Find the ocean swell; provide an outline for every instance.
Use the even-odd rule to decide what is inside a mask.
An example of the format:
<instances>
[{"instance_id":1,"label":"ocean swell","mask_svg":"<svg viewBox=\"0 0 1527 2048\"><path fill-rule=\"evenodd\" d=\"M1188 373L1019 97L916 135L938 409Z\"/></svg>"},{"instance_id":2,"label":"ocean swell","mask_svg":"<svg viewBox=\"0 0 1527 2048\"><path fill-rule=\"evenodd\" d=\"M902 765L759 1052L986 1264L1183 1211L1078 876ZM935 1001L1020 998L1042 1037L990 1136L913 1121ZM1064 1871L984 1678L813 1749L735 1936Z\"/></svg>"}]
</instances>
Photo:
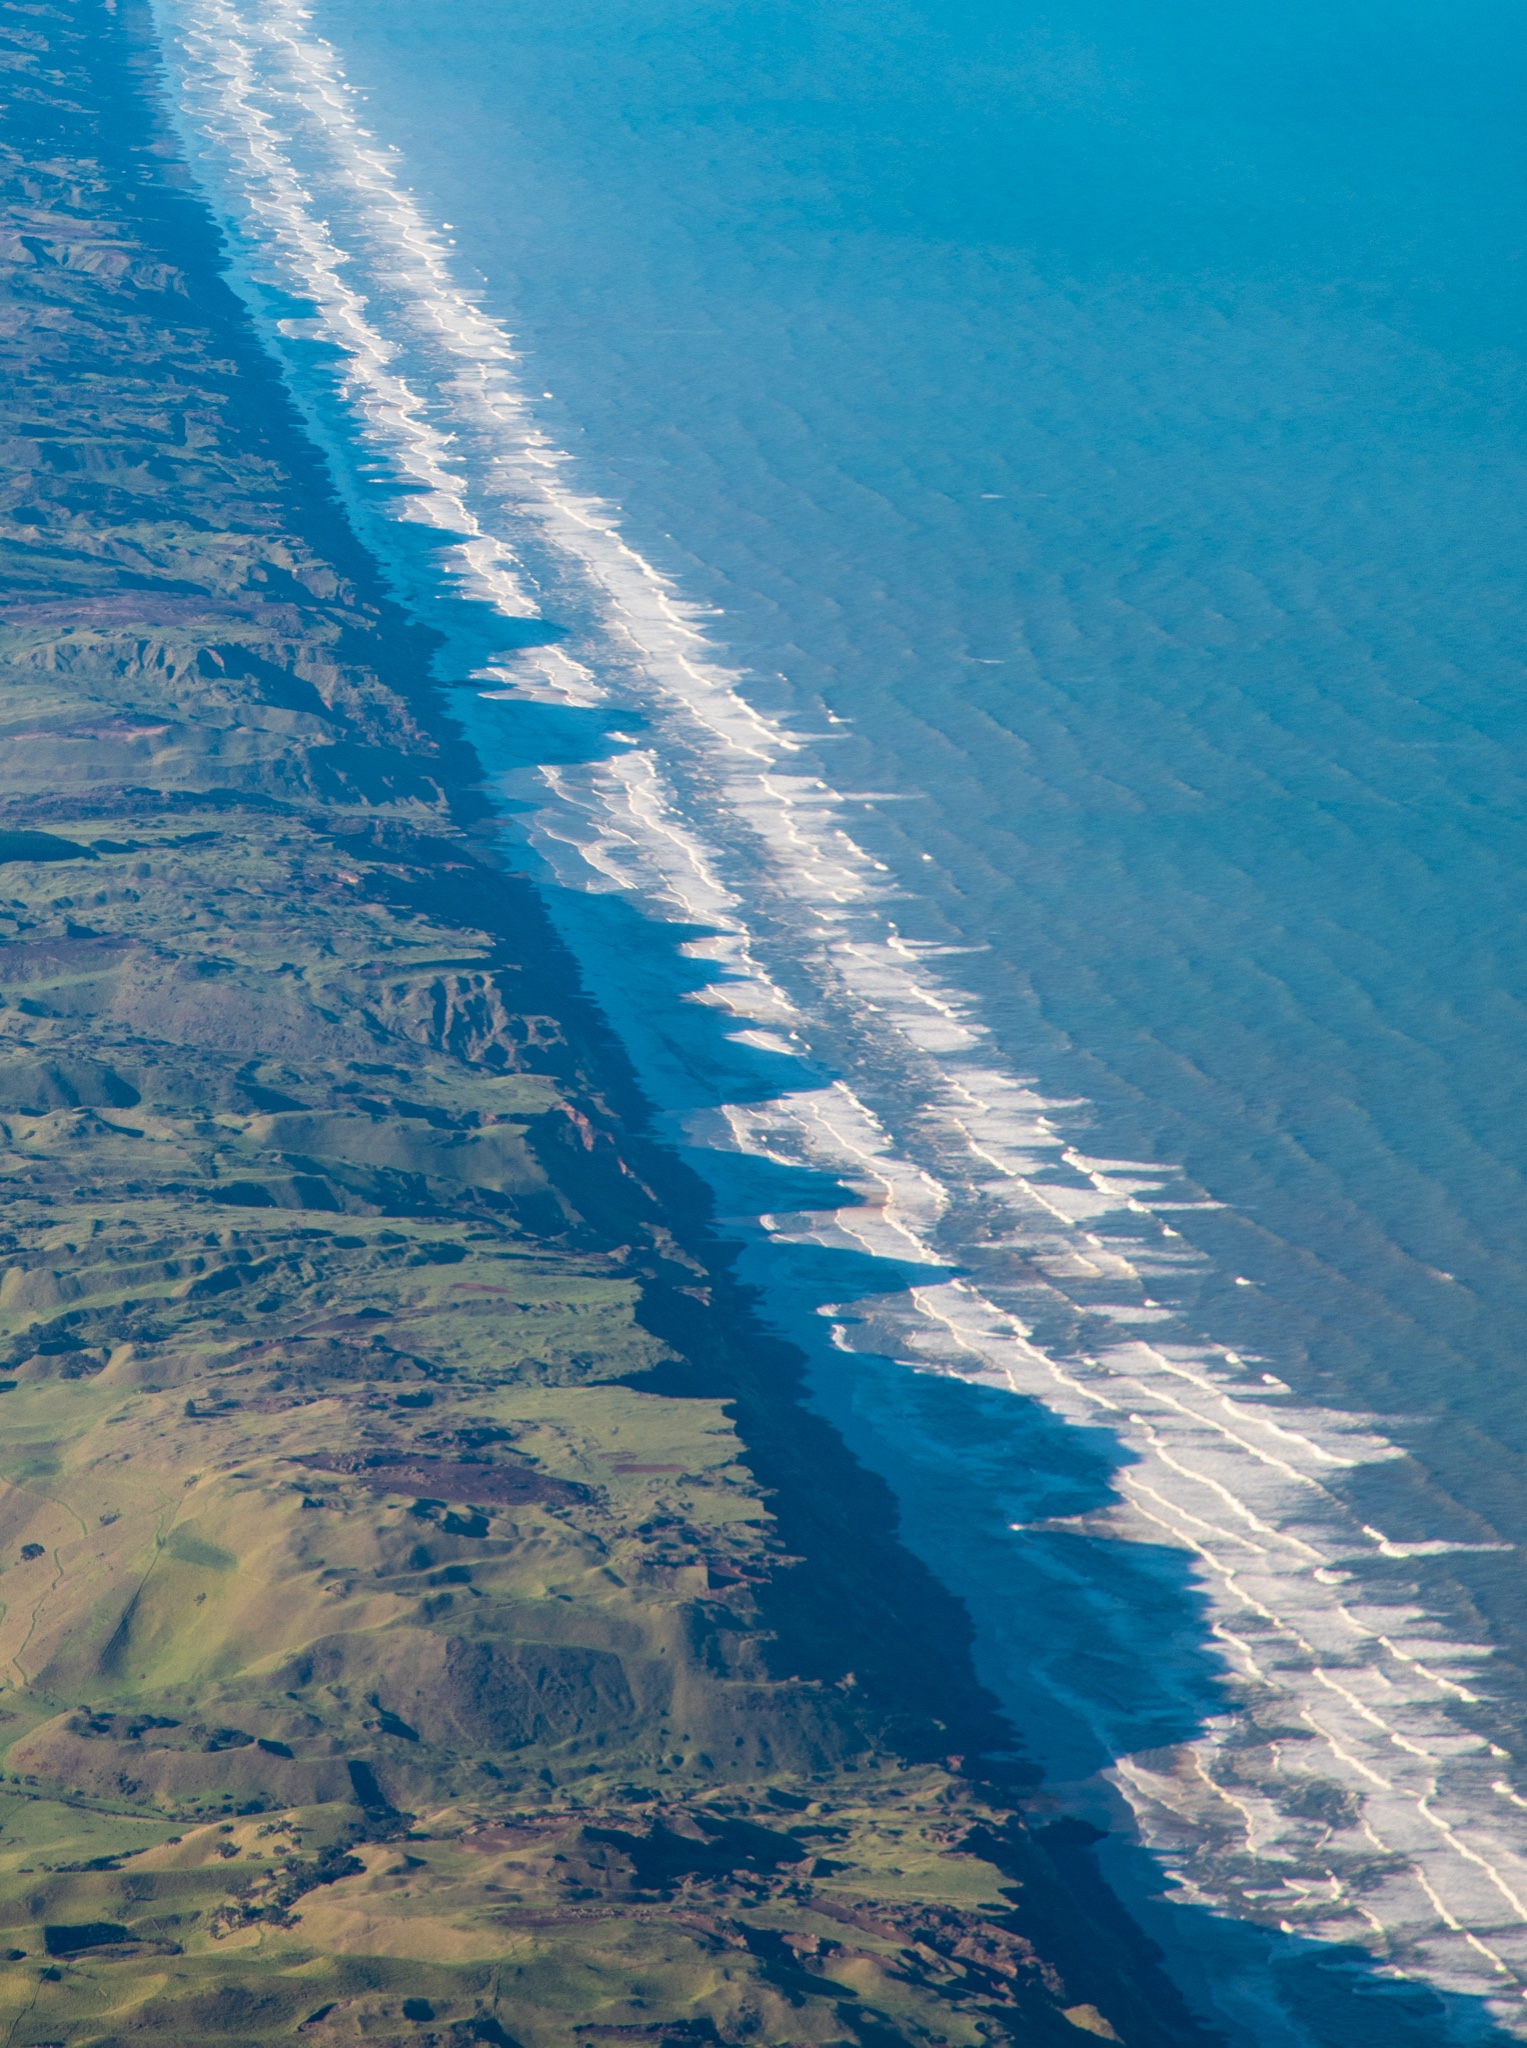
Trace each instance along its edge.
<instances>
[{"instance_id":1,"label":"ocean swell","mask_svg":"<svg viewBox=\"0 0 1527 2048\"><path fill-rule=\"evenodd\" d=\"M364 130L342 62L295 0L162 0L188 138L233 231L233 269L281 356L358 526L407 595L427 611L443 583L475 625L451 644L473 670L461 715L550 883L586 970L676 1138L713 1181L782 1322L809 1344L1024 1401L1058 1427L1034 1436L1035 1471L1013 1474L1005 1581L985 1593L1023 1619L1023 1686L991 1664L1063 1807L1133 1831L1175 1898L1288 1937L1364 1948L1380 1973L1421 1980L1520 2031L1527 1988L1527 1804L1509 1783L1479 1668L1487 1647L1456 1640L1390 1567L1469 1545L1394 1541L1349 1506L1350 1475L1399 1456L1372 1420L1300 1404L1274 1375L1190 1327L1172 1304L1200 1262L1169 1218L1207 1198L1161 1166L1095 1158L1078 1149L1076 1110L998 1068L980 1017L939 955L900 934L897 884L845 826L854 801L811 766L831 735L803 735L758 712L718 646L719 630L624 538L616 510L580 492L574 463L541 430L510 338L458 281L446 236L404 188L402 160ZM1181 1575L1204 1652L1172 1680L1132 1559ZM601 716L603 744L573 759L530 759L519 712L533 704ZM1067 1459L1107 1443L1108 1485L1078 1509ZM748 1204L753 1167L802 1197L792 1209ZM1161 1660L1164 1705L1143 1714L1129 1674ZM1272 2015L1236 2016L1234 1988L1218 1988L1223 2016L1271 2039ZM1044 1342L1046 1323L1079 1316L1085 1344ZM856 1274L851 1303L824 1295L821 1275Z\"/></svg>"}]
</instances>

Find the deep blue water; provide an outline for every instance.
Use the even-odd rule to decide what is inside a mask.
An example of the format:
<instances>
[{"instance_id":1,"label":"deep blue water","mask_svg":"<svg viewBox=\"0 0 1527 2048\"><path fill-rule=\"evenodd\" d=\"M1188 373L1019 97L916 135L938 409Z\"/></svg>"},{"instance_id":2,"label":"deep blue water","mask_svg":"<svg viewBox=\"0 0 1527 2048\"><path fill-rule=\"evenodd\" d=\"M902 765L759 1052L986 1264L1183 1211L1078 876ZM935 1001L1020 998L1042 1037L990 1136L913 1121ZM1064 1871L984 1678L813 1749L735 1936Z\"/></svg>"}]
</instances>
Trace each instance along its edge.
<instances>
[{"instance_id":1,"label":"deep blue water","mask_svg":"<svg viewBox=\"0 0 1527 2048\"><path fill-rule=\"evenodd\" d=\"M918 793L919 803L860 807L854 828L916 891L904 929L990 947L958 964L1015 1067L1096 1103L1095 1150L1182 1163L1229 1211L1181 1219L1224 1269L1263 1284L1212 1300L1215 1320L1324 1402L1383 1411L1443 1490L1514 1541L1526 1534L1527 1101L1523 379L1527 31L1517 8L1098 4L758 5L322 0L314 24L340 47L377 133L402 146L407 178L525 348L544 419L645 552L725 615L724 637L769 707L852 720L829 765L841 786ZM1491 1623L1527 1658L1525 1582L1492 1561L1475 1572Z\"/></svg>"},{"instance_id":2,"label":"deep blue water","mask_svg":"<svg viewBox=\"0 0 1527 2048\"><path fill-rule=\"evenodd\" d=\"M756 705L822 740L805 765L852 792L851 831L900 885L900 931L963 949L938 964L992 1031L991 1062L1067 1099L1087 1153L1178 1166L1220 1206L1169 1212L1207 1259L1154 1290L1323 1409L1371 1415L1412 1460L1352 1474L1346 1498L1397 1540L1527 1540L1527 1102L1523 383L1527 23L1506 6L929 3L697 4L697 0L317 0L312 12L427 221L445 224L456 272L516 337L536 416L643 555L704 607ZM900 1490L909 1534L973 1603L989 1672L1052 1772L1076 1780L1114 1754L1183 1741L1207 1711L1207 1627L1177 1551L1088 1562L1077 1534L1012 1535L1010 1521L1090 1511L1111 1497L1102 1430L1061 1429L1042 1406L842 1358L819 1366L819 1395ZM1408 1561L1378 1600L1420 1599L1499 1653L1483 1687L1500 1756L1527 1756L1527 1581L1511 1548ZM671 948L642 949L607 897L559 909L642 1064L693 1083L703 1059L664 1038ZM1319 2021L1289 1957L1279 2018L1220 2000L1248 2039L1356 2041L1349 2013ZM1025 1705L1040 1665L1068 1675L1097 1717ZM572 745L555 721L502 726L504 754ZM1385 2007L1385 2040L1441 2038L1435 2011ZM871 1095L878 1077L819 1034L812 1047ZM1418 1935L1413 1974L1449 1982Z\"/></svg>"}]
</instances>

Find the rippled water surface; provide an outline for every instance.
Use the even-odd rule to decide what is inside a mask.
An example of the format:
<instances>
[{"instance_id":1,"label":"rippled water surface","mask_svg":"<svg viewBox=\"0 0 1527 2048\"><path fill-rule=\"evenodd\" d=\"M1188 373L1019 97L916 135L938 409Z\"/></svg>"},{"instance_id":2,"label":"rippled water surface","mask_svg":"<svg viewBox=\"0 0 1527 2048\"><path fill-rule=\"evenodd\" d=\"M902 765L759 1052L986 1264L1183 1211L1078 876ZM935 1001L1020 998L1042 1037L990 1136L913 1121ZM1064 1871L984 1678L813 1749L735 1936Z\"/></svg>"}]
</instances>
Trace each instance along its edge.
<instances>
[{"instance_id":1,"label":"rippled water surface","mask_svg":"<svg viewBox=\"0 0 1527 2048\"><path fill-rule=\"evenodd\" d=\"M987 1670L1063 1803L1115 1828L1114 1874L1223 2022L1255 2041L1413 2039L1519 2025L1527 1983L1527 1606L1524 886L1523 82L1527 29L1506 6L891 3L318 0L314 9L165 0L189 134L239 238L241 273L369 535L422 606L440 596L465 718L654 1097L716 1185L779 1318L817 1344L819 1396L902 1493L909 1535L973 1604Z\"/></svg>"}]
</instances>

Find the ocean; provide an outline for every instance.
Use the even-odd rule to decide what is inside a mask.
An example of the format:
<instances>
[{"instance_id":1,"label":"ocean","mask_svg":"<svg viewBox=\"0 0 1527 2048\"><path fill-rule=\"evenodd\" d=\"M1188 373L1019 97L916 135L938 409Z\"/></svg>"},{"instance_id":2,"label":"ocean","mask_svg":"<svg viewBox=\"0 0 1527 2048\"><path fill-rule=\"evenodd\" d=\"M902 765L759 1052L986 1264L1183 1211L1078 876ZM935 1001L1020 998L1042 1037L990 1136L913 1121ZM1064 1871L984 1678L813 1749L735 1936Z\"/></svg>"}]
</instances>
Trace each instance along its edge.
<instances>
[{"instance_id":1,"label":"ocean","mask_svg":"<svg viewBox=\"0 0 1527 2048\"><path fill-rule=\"evenodd\" d=\"M970 1605L982 1669L1043 1779L1034 1810L1095 1825L1104 1869L1212 2021L1240 2042L1422 2042L1527 2034L1527 1458L1524 824L1523 22L1502 6L1146 7L1136 0L625 4L625 0L155 0L182 128L247 295L365 540L442 643L439 669L496 792L495 834L535 875L669 1135L707 1179L768 1315L808 1350L817 1402L898 1493L907 1540Z\"/></svg>"}]
</instances>

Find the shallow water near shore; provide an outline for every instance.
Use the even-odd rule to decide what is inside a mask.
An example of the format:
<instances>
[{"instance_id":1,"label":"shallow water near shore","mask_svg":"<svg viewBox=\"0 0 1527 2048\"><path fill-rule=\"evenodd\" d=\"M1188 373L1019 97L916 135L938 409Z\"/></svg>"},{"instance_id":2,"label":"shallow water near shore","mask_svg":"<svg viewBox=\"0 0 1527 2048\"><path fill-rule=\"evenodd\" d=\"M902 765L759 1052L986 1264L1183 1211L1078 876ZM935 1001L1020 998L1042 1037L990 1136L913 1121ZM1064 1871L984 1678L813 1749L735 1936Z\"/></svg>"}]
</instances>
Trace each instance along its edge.
<instances>
[{"instance_id":1,"label":"shallow water near shore","mask_svg":"<svg viewBox=\"0 0 1527 2048\"><path fill-rule=\"evenodd\" d=\"M196 161L235 230L234 262L367 539L446 641L465 721L552 905L673 1136L709 1177L774 1316L814 1352L820 1400L902 1495L910 1538L972 1605L987 1673L1061 1809L1115 1829L1110 1870L1219 2020L1251 2041L1435 2038L1519 2025L1527 1973L1521 1467L1524 1452L1521 927L1522 548L1520 26L1503 10L1155 16L1138 9L619 8L167 2L161 13Z\"/></svg>"}]
</instances>

